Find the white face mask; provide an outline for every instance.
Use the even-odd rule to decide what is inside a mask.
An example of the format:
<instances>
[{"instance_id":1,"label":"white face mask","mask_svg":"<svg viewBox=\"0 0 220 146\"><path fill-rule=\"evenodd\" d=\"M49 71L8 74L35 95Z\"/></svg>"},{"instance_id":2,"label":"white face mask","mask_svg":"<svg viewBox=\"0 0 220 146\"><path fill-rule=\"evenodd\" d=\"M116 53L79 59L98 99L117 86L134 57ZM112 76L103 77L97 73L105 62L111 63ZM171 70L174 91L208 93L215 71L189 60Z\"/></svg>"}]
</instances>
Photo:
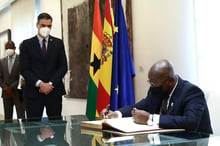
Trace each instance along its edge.
<instances>
[{"instance_id":1,"label":"white face mask","mask_svg":"<svg viewBox=\"0 0 220 146\"><path fill-rule=\"evenodd\" d=\"M44 38L48 36L50 33L51 29L47 27L41 27L40 30L40 35L44 37Z\"/></svg>"},{"instance_id":2,"label":"white face mask","mask_svg":"<svg viewBox=\"0 0 220 146\"><path fill-rule=\"evenodd\" d=\"M7 56L11 56L14 55L15 51L14 49L6 49L6 54Z\"/></svg>"}]
</instances>

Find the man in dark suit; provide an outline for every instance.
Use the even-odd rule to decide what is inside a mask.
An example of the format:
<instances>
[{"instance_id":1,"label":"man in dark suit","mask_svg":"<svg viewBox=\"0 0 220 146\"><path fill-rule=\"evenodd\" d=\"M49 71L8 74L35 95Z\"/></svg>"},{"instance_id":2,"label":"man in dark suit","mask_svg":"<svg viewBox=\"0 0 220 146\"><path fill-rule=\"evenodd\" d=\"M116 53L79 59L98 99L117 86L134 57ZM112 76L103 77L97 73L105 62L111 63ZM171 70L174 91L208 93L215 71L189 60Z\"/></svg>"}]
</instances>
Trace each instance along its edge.
<instances>
[{"instance_id":1,"label":"man in dark suit","mask_svg":"<svg viewBox=\"0 0 220 146\"><path fill-rule=\"evenodd\" d=\"M113 112L111 110L108 115L104 115L106 109L103 109L102 114L102 118L112 118L132 116L135 122L141 124L146 124L151 125L155 124L162 128L177 128L208 133L212 133L209 112L204 94L200 88L194 85L187 81L182 79L177 75L175 75L172 65L166 60L161 60L152 65L148 73L150 88L148 92L147 97L138 102L132 106L128 106L121 108L117 111Z\"/></svg>"},{"instance_id":2,"label":"man in dark suit","mask_svg":"<svg viewBox=\"0 0 220 146\"><path fill-rule=\"evenodd\" d=\"M24 113L24 105L23 100L19 98L19 96L17 88L19 80L20 72L20 66L19 59L19 55L15 53L15 49L16 49L15 45L13 41L8 41L5 45L6 52L7 56L1 59L0 64L0 86L2 89L2 94L4 109L4 113L5 121L8 122L12 121L13 113L13 108L15 104L18 119L19 118L21 118L23 119L25 114Z\"/></svg>"},{"instance_id":3,"label":"man in dark suit","mask_svg":"<svg viewBox=\"0 0 220 146\"><path fill-rule=\"evenodd\" d=\"M60 118L62 109L62 97L65 93L63 78L67 71L67 61L63 41L50 35L49 35L52 25L52 17L47 13L41 13L38 17L37 23L38 33L37 35L29 39L23 41L21 45L20 54L21 72L25 80L25 85L23 90L26 104L27 116L28 120L41 120L44 108L45 106L47 115L49 119Z\"/></svg>"}]
</instances>

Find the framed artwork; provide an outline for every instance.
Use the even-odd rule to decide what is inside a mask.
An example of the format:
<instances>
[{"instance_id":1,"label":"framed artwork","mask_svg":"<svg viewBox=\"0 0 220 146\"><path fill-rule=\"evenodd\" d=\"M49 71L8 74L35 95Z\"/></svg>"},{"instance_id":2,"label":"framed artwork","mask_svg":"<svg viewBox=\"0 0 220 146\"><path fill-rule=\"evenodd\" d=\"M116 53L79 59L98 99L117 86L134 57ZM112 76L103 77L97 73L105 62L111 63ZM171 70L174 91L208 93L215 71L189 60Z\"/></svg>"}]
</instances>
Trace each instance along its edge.
<instances>
[{"instance_id":1,"label":"framed artwork","mask_svg":"<svg viewBox=\"0 0 220 146\"><path fill-rule=\"evenodd\" d=\"M62 26L62 31L64 43L67 51L69 64L69 69L67 83L67 97L71 98L75 98L86 99L88 94L89 69L90 63L91 39L93 26L94 0L89 0L78 3L71 1L61 0L61 4ZM127 28L129 36L131 48L132 48L132 32L131 27L132 29L131 8L131 0L124 0L123 2L125 5L124 9L126 17ZM105 0L101 0L100 5L102 21L103 23L105 12ZM112 0L112 5L114 6L114 0Z\"/></svg>"},{"instance_id":2,"label":"framed artwork","mask_svg":"<svg viewBox=\"0 0 220 146\"><path fill-rule=\"evenodd\" d=\"M0 58L4 57L5 55L5 43L10 40L11 40L11 31L12 30L8 29L7 30L0 32Z\"/></svg>"}]
</instances>

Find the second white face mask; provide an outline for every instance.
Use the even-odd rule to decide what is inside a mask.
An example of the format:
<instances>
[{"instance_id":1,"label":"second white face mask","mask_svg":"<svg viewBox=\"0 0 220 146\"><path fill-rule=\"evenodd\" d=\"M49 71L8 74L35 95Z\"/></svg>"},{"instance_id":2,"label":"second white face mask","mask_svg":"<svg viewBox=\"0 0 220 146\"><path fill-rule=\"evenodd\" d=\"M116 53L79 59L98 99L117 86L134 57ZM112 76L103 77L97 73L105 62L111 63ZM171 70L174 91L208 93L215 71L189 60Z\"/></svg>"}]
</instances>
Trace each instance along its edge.
<instances>
[{"instance_id":1,"label":"second white face mask","mask_svg":"<svg viewBox=\"0 0 220 146\"><path fill-rule=\"evenodd\" d=\"M6 51L6 55L9 56L10 56L14 55L15 51L14 49L7 49Z\"/></svg>"},{"instance_id":2,"label":"second white face mask","mask_svg":"<svg viewBox=\"0 0 220 146\"><path fill-rule=\"evenodd\" d=\"M40 35L44 37L44 38L48 36L50 33L51 29L47 27L43 27L41 28L40 29Z\"/></svg>"}]
</instances>

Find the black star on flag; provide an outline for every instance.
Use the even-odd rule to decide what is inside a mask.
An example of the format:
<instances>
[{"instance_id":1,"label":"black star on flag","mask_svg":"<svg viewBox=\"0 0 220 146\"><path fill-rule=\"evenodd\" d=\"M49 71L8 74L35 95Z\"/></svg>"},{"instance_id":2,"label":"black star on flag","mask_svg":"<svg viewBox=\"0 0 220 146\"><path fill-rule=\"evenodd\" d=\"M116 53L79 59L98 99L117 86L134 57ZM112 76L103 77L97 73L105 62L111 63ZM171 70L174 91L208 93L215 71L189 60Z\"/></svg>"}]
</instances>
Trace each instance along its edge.
<instances>
[{"instance_id":1,"label":"black star on flag","mask_svg":"<svg viewBox=\"0 0 220 146\"><path fill-rule=\"evenodd\" d=\"M93 62L90 63L91 67L92 65L94 69L92 70L94 71L93 74L94 76L95 74L96 73L99 68L100 70L100 59L97 58L96 54L94 54L94 58Z\"/></svg>"}]
</instances>

